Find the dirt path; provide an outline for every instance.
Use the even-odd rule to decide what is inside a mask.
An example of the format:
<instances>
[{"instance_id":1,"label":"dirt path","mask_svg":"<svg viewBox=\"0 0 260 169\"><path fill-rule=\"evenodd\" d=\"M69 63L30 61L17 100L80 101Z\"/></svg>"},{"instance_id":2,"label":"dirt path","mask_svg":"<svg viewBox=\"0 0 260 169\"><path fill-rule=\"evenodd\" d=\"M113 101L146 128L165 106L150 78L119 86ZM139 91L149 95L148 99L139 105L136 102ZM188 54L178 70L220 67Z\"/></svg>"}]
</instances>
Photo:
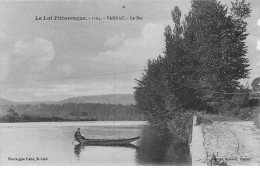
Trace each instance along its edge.
<instances>
[{"instance_id":1,"label":"dirt path","mask_svg":"<svg viewBox=\"0 0 260 169\"><path fill-rule=\"evenodd\" d=\"M214 153L218 159L226 159L228 165L259 165L260 156L259 152L260 138L260 130L255 128L256 127L253 121L243 121L239 122L215 122L212 124L202 124L203 135L204 139L204 147L206 151L207 157L208 162Z\"/></svg>"}]
</instances>

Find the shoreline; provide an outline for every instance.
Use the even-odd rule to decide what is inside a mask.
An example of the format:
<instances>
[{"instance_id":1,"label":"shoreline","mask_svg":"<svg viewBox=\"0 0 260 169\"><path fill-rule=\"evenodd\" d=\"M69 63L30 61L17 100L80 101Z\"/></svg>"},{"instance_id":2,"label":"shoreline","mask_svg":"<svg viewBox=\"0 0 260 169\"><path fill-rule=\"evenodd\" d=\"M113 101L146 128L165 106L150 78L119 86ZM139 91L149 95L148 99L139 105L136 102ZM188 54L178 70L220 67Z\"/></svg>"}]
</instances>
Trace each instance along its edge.
<instances>
[{"instance_id":1,"label":"shoreline","mask_svg":"<svg viewBox=\"0 0 260 169\"><path fill-rule=\"evenodd\" d=\"M7 124L22 123L43 123L58 122L145 122L149 123L148 121L142 120L73 120L75 121L71 120L72 121L66 120L68 121L31 121L15 122L0 122L0 124Z\"/></svg>"},{"instance_id":2,"label":"shoreline","mask_svg":"<svg viewBox=\"0 0 260 169\"><path fill-rule=\"evenodd\" d=\"M95 118L80 117L66 116L43 116L25 115L19 115L13 116L9 115L5 115L0 118L0 123L18 123L35 122L56 122L73 121L97 121L97 119Z\"/></svg>"}]
</instances>

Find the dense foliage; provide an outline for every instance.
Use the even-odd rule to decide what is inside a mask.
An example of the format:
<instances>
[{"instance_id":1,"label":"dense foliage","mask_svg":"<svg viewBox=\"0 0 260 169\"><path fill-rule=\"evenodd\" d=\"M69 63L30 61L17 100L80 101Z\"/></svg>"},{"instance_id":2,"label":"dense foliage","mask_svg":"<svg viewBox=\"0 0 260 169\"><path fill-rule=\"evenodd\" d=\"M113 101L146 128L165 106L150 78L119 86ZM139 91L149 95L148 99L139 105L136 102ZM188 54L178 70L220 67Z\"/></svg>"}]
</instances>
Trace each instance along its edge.
<instances>
[{"instance_id":1,"label":"dense foliage","mask_svg":"<svg viewBox=\"0 0 260 169\"><path fill-rule=\"evenodd\" d=\"M239 80L243 78L247 78L249 73L248 65L248 59L246 59L247 48L245 41L247 36L246 29L247 24L245 20L250 16L250 4L244 1L232 3L230 8L215 0L192 0L191 9L181 22L181 10L176 6L171 13L174 26L167 26L164 33L165 39L164 57L160 56L157 59L148 61L147 68L141 79L137 81L137 85L135 88L135 97L138 108L147 115L149 120L156 123L158 122L174 120L175 124L180 121L180 128L185 129L186 121L190 118L190 114L188 110L203 110L213 113L219 113L223 111L223 104L228 103L224 107L229 108L235 105L243 104L248 96L247 94L243 95L233 94L231 93L248 93L247 89L240 85Z\"/></svg>"}]
</instances>

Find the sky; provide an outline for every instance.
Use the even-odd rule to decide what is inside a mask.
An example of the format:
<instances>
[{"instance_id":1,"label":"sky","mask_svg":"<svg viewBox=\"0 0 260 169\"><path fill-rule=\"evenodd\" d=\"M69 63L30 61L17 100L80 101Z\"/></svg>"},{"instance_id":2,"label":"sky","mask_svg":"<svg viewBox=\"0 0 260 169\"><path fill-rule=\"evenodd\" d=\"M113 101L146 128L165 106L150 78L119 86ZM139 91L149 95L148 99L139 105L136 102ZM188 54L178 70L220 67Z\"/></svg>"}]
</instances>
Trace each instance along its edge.
<instances>
[{"instance_id":1,"label":"sky","mask_svg":"<svg viewBox=\"0 0 260 169\"><path fill-rule=\"evenodd\" d=\"M16 101L35 101L58 100L76 96L111 94L131 94L135 90L132 88L136 85L135 79L139 79L142 75L142 71L146 66L148 59L154 59L163 53L164 45L164 39L163 34L165 26L170 25L172 26L171 11L176 5L180 7L182 14L186 14L190 8L190 0L150 0L112 0L108 1L100 0L86 0L70 1L0 1L0 98ZM248 31L250 34L246 41L248 48L247 58L249 59L251 72L249 79L243 80L243 83L251 83L253 79L260 76L260 3L256 0L249 0L252 4L252 11L251 16L248 20ZM69 17L98 17L105 18L108 16L143 17L143 20L126 20L122 21L104 20L100 21L96 20L79 21L73 20L37 20L35 19L43 16L48 17L60 16ZM231 0L221 1L229 5Z\"/></svg>"}]
</instances>

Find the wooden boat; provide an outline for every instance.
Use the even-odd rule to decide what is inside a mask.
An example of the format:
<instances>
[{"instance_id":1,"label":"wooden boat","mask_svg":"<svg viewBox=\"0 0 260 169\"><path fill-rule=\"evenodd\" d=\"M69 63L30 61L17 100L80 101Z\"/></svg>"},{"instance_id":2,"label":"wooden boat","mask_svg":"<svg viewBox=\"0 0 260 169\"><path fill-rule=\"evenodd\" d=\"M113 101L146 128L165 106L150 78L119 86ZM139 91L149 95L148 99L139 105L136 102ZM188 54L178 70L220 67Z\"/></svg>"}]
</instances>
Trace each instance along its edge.
<instances>
[{"instance_id":1,"label":"wooden boat","mask_svg":"<svg viewBox=\"0 0 260 169\"><path fill-rule=\"evenodd\" d=\"M120 145L126 145L139 139L140 139L140 136L131 138L124 139L126 138L120 139L86 139L80 138L77 140L80 144L95 145L113 146Z\"/></svg>"}]
</instances>

